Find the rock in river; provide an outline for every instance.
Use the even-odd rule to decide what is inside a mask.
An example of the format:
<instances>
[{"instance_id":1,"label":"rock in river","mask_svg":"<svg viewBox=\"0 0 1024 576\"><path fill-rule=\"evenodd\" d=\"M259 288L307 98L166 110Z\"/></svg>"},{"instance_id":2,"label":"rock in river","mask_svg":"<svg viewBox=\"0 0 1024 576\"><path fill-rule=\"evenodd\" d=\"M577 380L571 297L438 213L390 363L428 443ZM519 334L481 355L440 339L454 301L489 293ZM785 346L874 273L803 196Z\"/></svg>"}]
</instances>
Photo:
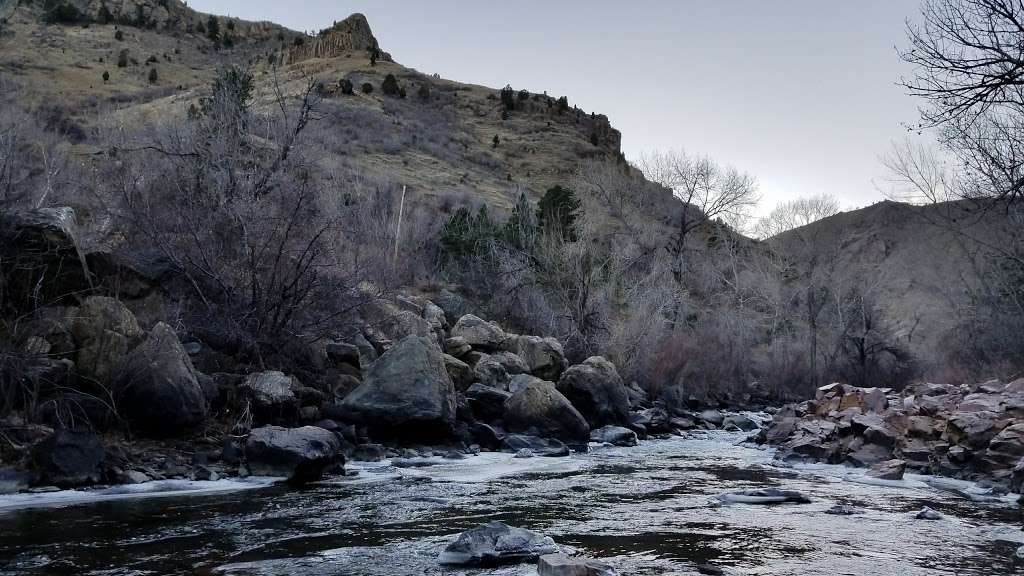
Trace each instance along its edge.
<instances>
[{"instance_id":1,"label":"rock in river","mask_svg":"<svg viewBox=\"0 0 1024 576\"><path fill-rule=\"evenodd\" d=\"M439 563L450 565L470 565L483 566L536 561L541 555L557 553L557 549L552 538L527 530L509 526L501 522L492 522L461 533L455 541L447 546L438 559Z\"/></svg>"},{"instance_id":2,"label":"rock in river","mask_svg":"<svg viewBox=\"0 0 1024 576\"><path fill-rule=\"evenodd\" d=\"M741 491L726 493L719 495L718 499L723 502L730 503L763 504L775 504L791 502L801 504L806 504L812 502L809 498L796 491L767 488Z\"/></svg>"},{"instance_id":3,"label":"rock in river","mask_svg":"<svg viewBox=\"0 0 1024 576\"><path fill-rule=\"evenodd\" d=\"M591 431L590 441L594 442L610 444L617 446L636 446L638 442L637 434L633 431L627 428L612 426L606 426Z\"/></svg>"},{"instance_id":4,"label":"rock in river","mask_svg":"<svg viewBox=\"0 0 1024 576\"><path fill-rule=\"evenodd\" d=\"M324 429L312 426L291 429L275 426L266 426L252 430L245 447L245 454L251 474L262 476L284 476L294 483L301 483L318 480L328 466L343 462L340 442L334 434Z\"/></svg>"},{"instance_id":5,"label":"rock in river","mask_svg":"<svg viewBox=\"0 0 1024 576\"><path fill-rule=\"evenodd\" d=\"M609 565L592 559L570 557L563 554L552 554L541 556L538 562L538 576L616 576L617 572Z\"/></svg>"}]
</instances>

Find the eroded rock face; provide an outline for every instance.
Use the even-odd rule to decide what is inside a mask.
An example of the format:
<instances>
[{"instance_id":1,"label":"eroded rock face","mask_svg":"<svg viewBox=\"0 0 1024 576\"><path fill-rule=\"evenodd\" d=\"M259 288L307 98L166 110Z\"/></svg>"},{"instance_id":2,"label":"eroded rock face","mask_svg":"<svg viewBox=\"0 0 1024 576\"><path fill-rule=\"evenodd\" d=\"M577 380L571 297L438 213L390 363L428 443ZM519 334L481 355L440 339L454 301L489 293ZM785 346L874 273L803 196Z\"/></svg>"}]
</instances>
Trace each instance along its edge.
<instances>
[{"instance_id":1,"label":"eroded rock face","mask_svg":"<svg viewBox=\"0 0 1024 576\"><path fill-rule=\"evenodd\" d=\"M562 394L552 384L537 380L529 383L522 389L514 393L505 404L504 422L509 431L520 432L558 439L570 444L585 445L589 440L590 428L584 418Z\"/></svg>"},{"instance_id":2,"label":"eroded rock face","mask_svg":"<svg viewBox=\"0 0 1024 576\"><path fill-rule=\"evenodd\" d=\"M397 343L364 371L363 383L345 397L340 406L341 410L353 419L385 435L429 434L434 435L449 433L456 416L455 390L446 368L442 352L432 338L420 336L409 336Z\"/></svg>"},{"instance_id":3,"label":"eroded rock face","mask_svg":"<svg viewBox=\"0 0 1024 576\"><path fill-rule=\"evenodd\" d=\"M202 423L207 413L207 399L191 361L171 327L161 322L157 324L143 342L131 351L118 370L115 379L115 391L120 399L121 414L131 422L134 429L154 437L165 437L178 434Z\"/></svg>"},{"instance_id":4,"label":"eroded rock face","mask_svg":"<svg viewBox=\"0 0 1024 576\"><path fill-rule=\"evenodd\" d=\"M327 468L344 462L340 442L334 434L324 429L313 426L289 429L277 426L266 426L252 430L245 446L245 456L250 473L259 476L282 476L295 483L303 483L320 479Z\"/></svg>"},{"instance_id":5,"label":"eroded rock face","mask_svg":"<svg viewBox=\"0 0 1024 576\"><path fill-rule=\"evenodd\" d=\"M603 357L596 356L589 358L582 363L571 367L564 372L558 382L557 388L584 417L591 426L598 427L609 425L625 426L630 424L629 409L630 405L628 393L614 365Z\"/></svg>"},{"instance_id":6,"label":"eroded rock face","mask_svg":"<svg viewBox=\"0 0 1024 576\"><path fill-rule=\"evenodd\" d=\"M551 538L528 530L512 527L500 522L492 522L464 532L452 543L448 545L438 558L439 563L449 565L461 565L484 566L515 563L533 562L543 555L557 553L557 548Z\"/></svg>"}]
</instances>

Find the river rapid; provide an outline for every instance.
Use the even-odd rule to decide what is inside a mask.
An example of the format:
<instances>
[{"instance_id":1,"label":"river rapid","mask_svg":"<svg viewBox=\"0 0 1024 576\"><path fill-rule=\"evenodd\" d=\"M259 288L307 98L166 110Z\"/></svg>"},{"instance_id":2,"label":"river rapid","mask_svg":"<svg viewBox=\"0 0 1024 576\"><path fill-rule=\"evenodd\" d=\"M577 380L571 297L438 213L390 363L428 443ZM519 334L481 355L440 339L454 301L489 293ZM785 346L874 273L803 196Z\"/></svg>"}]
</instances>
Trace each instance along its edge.
<instances>
[{"instance_id":1,"label":"river rapid","mask_svg":"<svg viewBox=\"0 0 1024 576\"><path fill-rule=\"evenodd\" d=\"M533 575L537 569L530 564L482 570L438 566L437 555L459 532L494 519L550 535L562 548L610 563L623 575L663 575L713 573L756 575L991 575L1024 573L1024 564L1014 556L1024 540L1016 497L991 497L971 485L910 475L904 481L873 483L859 471L833 466L774 466L772 451L742 443L742 435L714 431L683 438L646 441L634 448L593 447L590 453L561 458L513 459L511 454L486 454L457 461L436 459L430 467L397 468L384 463L349 463L359 474L295 490L260 480L142 485L132 489L0 497L0 574L57 575L356 575L459 574ZM724 492L772 486L804 492L813 503L769 506L721 503L713 497ZM836 504L848 504L864 511L851 517L825 513ZM916 520L914 514L926 505L943 514L942 520Z\"/></svg>"}]
</instances>

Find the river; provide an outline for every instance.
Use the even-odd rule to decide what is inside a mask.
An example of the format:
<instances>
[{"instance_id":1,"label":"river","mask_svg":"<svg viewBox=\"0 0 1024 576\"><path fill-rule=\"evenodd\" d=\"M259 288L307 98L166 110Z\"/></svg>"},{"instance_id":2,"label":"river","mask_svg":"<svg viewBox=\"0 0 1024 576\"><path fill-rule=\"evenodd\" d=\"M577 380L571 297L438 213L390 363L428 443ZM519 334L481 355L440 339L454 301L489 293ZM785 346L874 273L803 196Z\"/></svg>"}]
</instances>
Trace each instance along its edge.
<instances>
[{"instance_id":1,"label":"river","mask_svg":"<svg viewBox=\"0 0 1024 576\"><path fill-rule=\"evenodd\" d=\"M101 575L192 574L213 576L274 575L537 574L533 566L524 565L485 570L452 569L437 565L436 556L461 531L494 519L542 532L569 549L613 564L623 576L713 573L756 575L990 575L1024 573L1014 553L1024 542L1020 513L1014 498L965 497L980 489L909 475L905 481L873 485L858 471L831 466L774 467L771 451L740 443L740 435L719 432L644 442L633 448L596 447L589 453L563 458L513 459L509 454L487 454L421 468L397 468L384 464L351 464L356 476L295 489L253 481L166 485L171 488L203 488L194 492L145 493L93 492L0 497L0 574ZM811 498L813 503L770 506L719 503L714 497L722 492L768 486L799 490ZM863 515L839 516L824 513L837 502L863 509ZM913 518L924 505L939 511L945 518L933 521Z\"/></svg>"}]
</instances>

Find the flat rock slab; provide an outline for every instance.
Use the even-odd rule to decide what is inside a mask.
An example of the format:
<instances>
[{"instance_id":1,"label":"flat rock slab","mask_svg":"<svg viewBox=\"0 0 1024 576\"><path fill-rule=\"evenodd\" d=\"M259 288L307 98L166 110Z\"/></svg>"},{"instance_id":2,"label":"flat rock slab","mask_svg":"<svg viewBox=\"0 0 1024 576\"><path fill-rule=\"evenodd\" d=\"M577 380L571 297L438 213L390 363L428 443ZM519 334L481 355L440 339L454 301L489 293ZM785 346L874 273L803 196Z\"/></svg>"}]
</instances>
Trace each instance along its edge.
<instances>
[{"instance_id":1,"label":"flat rock slab","mask_svg":"<svg viewBox=\"0 0 1024 576\"><path fill-rule=\"evenodd\" d=\"M501 522L492 522L461 533L455 541L447 546L437 559L440 564L455 565L490 566L494 565L533 562L543 555L556 553L557 549L554 542L551 538L525 529L509 526Z\"/></svg>"},{"instance_id":2,"label":"flat rock slab","mask_svg":"<svg viewBox=\"0 0 1024 576\"><path fill-rule=\"evenodd\" d=\"M563 554L542 555L538 562L538 576L617 576L617 572L609 565L592 559L570 557Z\"/></svg>"}]
</instances>

